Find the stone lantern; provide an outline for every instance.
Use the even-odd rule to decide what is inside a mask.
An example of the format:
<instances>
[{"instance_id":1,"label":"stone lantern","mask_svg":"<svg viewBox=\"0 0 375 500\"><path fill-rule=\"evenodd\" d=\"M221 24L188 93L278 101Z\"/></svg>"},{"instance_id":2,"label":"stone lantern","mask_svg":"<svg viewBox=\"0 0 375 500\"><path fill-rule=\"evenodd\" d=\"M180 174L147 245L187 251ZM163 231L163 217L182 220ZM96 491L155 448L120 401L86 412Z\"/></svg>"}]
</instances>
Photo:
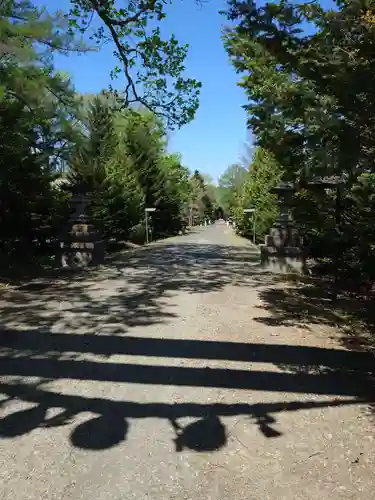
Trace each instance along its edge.
<instances>
[{"instance_id":1,"label":"stone lantern","mask_svg":"<svg viewBox=\"0 0 375 500\"><path fill-rule=\"evenodd\" d=\"M89 201L89 196L87 192L77 186L73 186L70 184L64 188L72 194L70 202L71 208L71 213L68 222L68 229L61 238L58 258L59 264L64 268L83 268L92 265L98 265L104 261L104 254L105 242L101 239L99 234L89 220L87 213L87 209Z\"/></svg>"},{"instance_id":2,"label":"stone lantern","mask_svg":"<svg viewBox=\"0 0 375 500\"><path fill-rule=\"evenodd\" d=\"M296 271L302 273L305 269L305 263L301 246L301 240L295 227L291 213L293 205L293 197L296 189L292 183L282 182L271 191L277 195L280 213L265 240L265 244L260 246L261 254L261 264L266 267L272 270L281 272Z\"/></svg>"}]
</instances>

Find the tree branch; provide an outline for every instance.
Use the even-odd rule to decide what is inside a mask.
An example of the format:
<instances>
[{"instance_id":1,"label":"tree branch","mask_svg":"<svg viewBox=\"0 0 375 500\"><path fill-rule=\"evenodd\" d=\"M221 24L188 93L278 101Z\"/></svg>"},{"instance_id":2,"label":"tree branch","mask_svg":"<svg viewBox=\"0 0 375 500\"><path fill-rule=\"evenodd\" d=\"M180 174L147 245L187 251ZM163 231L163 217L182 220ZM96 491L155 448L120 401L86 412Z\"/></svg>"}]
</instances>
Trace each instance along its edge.
<instances>
[{"instance_id":1,"label":"tree branch","mask_svg":"<svg viewBox=\"0 0 375 500\"><path fill-rule=\"evenodd\" d=\"M123 27L136 22L140 19L143 14L154 11L156 3L156 0L146 0L143 6L140 7L139 11L132 15L124 19L118 19L110 17L107 13L105 8L99 0L90 0L91 5L92 4L93 8L103 20L106 18L108 22L113 26ZM162 0L164 4L167 1Z\"/></svg>"},{"instance_id":2,"label":"tree branch","mask_svg":"<svg viewBox=\"0 0 375 500\"><path fill-rule=\"evenodd\" d=\"M62 52L74 52L78 53L89 52L96 52L100 50L95 47L91 48L65 47L58 44L52 41L46 39L40 38L38 38L33 35L22 35L22 38L31 40L45 46L57 51Z\"/></svg>"},{"instance_id":3,"label":"tree branch","mask_svg":"<svg viewBox=\"0 0 375 500\"><path fill-rule=\"evenodd\" d=\"M113 25L110 17L108 17L103 9L97 11L98 15L99 15L109 30L111 34L119 54L123 62L125 75L128 82L125 91L125 107L134 102L138 102L150 111L155 113L155 110L148 104L146 100L140 97L137 92L136 87L129 70L129 61L128 56L121 43L118 35ZM130 99L129 92L131 89L134 99ZM91 0L93 4L98 3L94 0Z\"/></svg>"},{"instance_id":4,"label":"tree branch","mask_svg":"<svg viewBox=\"0 0 375 500\"><path fill-rule=\"evenodd\" d=\"M156 0L148 0L150 1L146 2L144 6L140 8L140 10L132 16L130 16L122 20L114 19L110 18L110 21L112 25L123 27L129 25L129 24L137 22L143 14L146 14L147 12L151 12L155 9Z\"/></svg>"},{"instance_id":5,"label":"tree branch","mask_svg":"<svg viewBox=\"0 0 375 500\"><path fill-rule=\"evenodd\" d=\"M137 102L148 110L160 116L171 120L173 124L179 122L176 107L181 106L184 118L181 122L191 119L191 114L197 106L199 90L187 104L189 107L185 110L184 92L189 93L189 85L181 89L175 87L176 95L172 96L164 87L169 75L173 78L185 69L181 62L185 56L185 47L179 48L174 36L169 44L160 40L158 29L153 33L154 37L150 46L147 45L148 38L145 26L148 18L157 17L164 18L164 6L169 4L172 0L140 0L131 3L137 12L131 12L129 8L122 9L115 7L113 0L86 0L86 5L82 6L79 0L72 0L73 4L82 9L85 15L95 12L108 30L108 34L104 34L102 26L94 36L100 41L105 35L115 43L115 54L121 63L125 78L125 88L122 96L124 100L122 106L127 107L131 104ZM148 83L156 88L156 96L151 91L148 95L143 95L141 90L137 90L138 83L144 83L148 76L151 80L146 82L146 94ZM143 42L145 36L146 40L145 46L137 44L133 47L127 43L134 31ZM138 57L147 75L139 77L139 73L132 74L133 68L137 67ZM191 79L191 86L193 90L199 88L199 83ZM193 0L199 6L210 0ZM159 93L163 95L158 103L158 97ZM163 102L169 97L171 100L167 103ZM72 13L73 17L80 16L76 13ZM120 71L116 66L115 75ZM168 59L164 62L163 55ZM160 84L160 79L165 83ZM155 76L155 82L151 78Z\"/></svg>"}]
</instances>

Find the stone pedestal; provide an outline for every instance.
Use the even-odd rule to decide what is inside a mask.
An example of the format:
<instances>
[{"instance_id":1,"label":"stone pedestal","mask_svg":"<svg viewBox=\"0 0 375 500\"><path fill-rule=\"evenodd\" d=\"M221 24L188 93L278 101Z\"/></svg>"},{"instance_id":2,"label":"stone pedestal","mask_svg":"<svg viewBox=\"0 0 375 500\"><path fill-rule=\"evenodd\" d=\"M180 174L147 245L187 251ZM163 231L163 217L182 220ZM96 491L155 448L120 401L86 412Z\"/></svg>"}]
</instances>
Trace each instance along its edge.
<instances>
[{"instance_id":1,"label":"stone pedestal","mask_svg":"<svg viewBox=\"0 0 375 500\"><path fill-rule=\"evenodd\" d=\"M104 260L105 246L105 242L101 239L99 234L95 229L93 225L89 223L86 213L86 208L88 203L88 199L86 195L74 195L71 200L72 208L72 213L69 219L69 228L60 244L60 249L58 257L60 265L65 268L83 268L88 266L101 264Z\"/></svg>"},{"instance_id":2,"label":"stone pedestal","mask_svg":"<svg viewBox=\"0 0 375 500\"><path fill-rule=\"evenodd\" d=\"M295 227L290 212L290 206L293 193L293 186L286 184L282 184L273 190L277 194L280 207L280 214L270 232L266 237L264 245L260 245L261 257L261 264L265 267L276 272L294 272L303 273L305 270L305 264L301 240Z\"/></svg>"}]
</instances>

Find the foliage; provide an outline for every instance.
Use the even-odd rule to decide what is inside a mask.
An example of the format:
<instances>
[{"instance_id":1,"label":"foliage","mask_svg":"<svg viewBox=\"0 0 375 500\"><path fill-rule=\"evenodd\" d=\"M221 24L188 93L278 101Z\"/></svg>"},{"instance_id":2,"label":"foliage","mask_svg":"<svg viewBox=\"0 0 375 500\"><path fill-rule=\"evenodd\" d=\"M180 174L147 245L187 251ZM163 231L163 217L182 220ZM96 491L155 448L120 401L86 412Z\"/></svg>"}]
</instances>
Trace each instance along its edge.
<instances>
[{"instance_id":1,"label":"foliage","mask_svg":"<svg viewBox=\"0 0 375 500\"><path fill-rule=\"evenodd\" d=\"M76 189L81 189L85 192L99 188L106 178L105 166L109 159L115 144L115 139L113 119L108 105L97 96L88 107L86 117L84 117L86 138L80 142L70 163L70 171L68 175L69 179L76 185Z\"/></svg>"},{"instance_id":2,"label":"foliage","mask_svg":"<svg viewBox=\"0 0 375 500\"><path fill-rule=\"evenodd\" d=\"M243 236L252 237L253 231L254 215L248 213L244 213L244 209L250 208L255 209L256 229L256 237L259 239L268 233L278 213L278 207L276 198L270 191L280 181L282 170L270 153L261 148L257 148L254 153L253 158L243 183L242 188L238 193L236 203L233 207L233 213L238 230Z\"/></svg>"},{"instance_id":3,"label":"foliage","mask_svg":"<svg viewBox=\"0 0 375 500\"><path fill-rule=\"evenodd\" d=\"M131 110L125 110L109 104L112 100L103 99L103 96L97 96L86 108L86 136L71 163L69 176L75 185L91 193L91 209L93 218L107 238L125 239L130 237L134 230L138 233L144 222L146 208L156 208L149 221L155 238L179 231L186 213L186 207L190 198L189 171L182 166L178 155L167 154L164 125L155 115L148 112L138 113Z\"/></svg>"},{"instance_id":4,"label":"foliage","mask_svg":"<svg viewBox=\"0 0 375 500\"><path fill-rule=\"evenodd\" d=\"M247 173L246 167L236 164L229 166L219 179L218 194L218 201L227 214L231 213L233 208L237 205L237 201L241 193Z\"/></svg>"},{"instance_id":5,"label":"foliage","mask_svg":"<svg viewBox=\"0 0 375 500\"><path fill-rule=\"evenodd\" d=\"M0 72L1 76L0 101L0 181L1 199L0 228L2 236L2 254L8 258L22 254L24 260L33 256L42 243L52 239L58 222L65 212L65 201L63 196L55 194L51 185L56 167L61 159L70 154L66 143L74 144L75 132L72 119L75 103L75 97L69 81L53 69L48 56L45 52L45 47L56 46L60 50L73 48L71 37L60 36L51 18L43 12L40 12L28 2L17 2L9 1L1 3L0 18Z\"/></svg>"},{"instance_id":6,"label":"foliage","mask_svg":"<svg viewBox=\"0 0 375 500\"><path fill-rule=\"evenodd\" d=\"M0 228L2 236L1 255L7 263L54 253L54 246L64 230L69 208L69 197L55 180L61 170L76 189L90 193L90 215L107 240L135 239L142 244L145 238L144 207L157 207L151 222L154 238L179 231L187 217L192 195L190 172L181 165L180 156L168 154L164 120L145 108L157 103L152 101L137 112L116 93L106 90L97 95L81 95L75 91L68 77L58 72L54 67L53 55L58 52L84 51L88 49L76 40L64 16L60 14L51 15L44 9L37 9L29 1L19 2L9 0L1 2L0 19L0 189L1 193ZM170 45L160 41L159 46L151 46L157 39L156 31L141 42L142 30L147 28L144 19L139 19L138 48L143 50L151 63L145 67L148 78L152 78L152 71L166 71L166 78L174 77L177 82L177 99L169 106L174 120L181 111L181 122L188 120L197 103L193 94L200 86L188 80L178 80L185 52L173 40ZM142 81L150 99L152 92L162 99L158 102L166 104L166 92L161 98L163 83L155 81L154 91ZM121 28L125 38L137 27L131 22L131 28ZM79 2L84 12L89 2ZM141 2L133 2L133 7L139 7Z\"/></svg>"},{"instance_id":7,"label":"foliage","mask_svg":"<svg viewBox=\"0 0 375 500\"><path fill-rule=\"evenodd\" d=\"M364 280L375 280L375 272L372 263L374 236L369 223L368 212L371 207L375 153L373 140L375 123L372 111L375 100L373 81L375 69L373 57L375 25L372 14L375 4L372 0L339 1L335 9L325 9L316 2L294 3L286 1L267 3L263 5L244 1L230 0L227 15L236 24L224 34L224 43L236 69L242 76L240 83L249 97L247 108L250 126L255 134L258 145L271 152L279 164L283 166L283 177L296 183L297 188L295 216L308 244L311 256L318 260L323 258L334 266L335 273L348 273ZM340 180L340 187L317 187L316 178L333 178Z\"/></svg>"},{"instance_id":8,"label":"foliage","mask_svg":"<svg viewBox=\"0 0 375 500\"><path fill-rule=\"evenodd\" d=\"M113 42L115 47L114 54L119 62L110 75L116 79L123 72L125 80L125 91L120 94L125 108L137 103L146 109L164 118L169 127L180 127L193 119L199 104L200 82L184 76L184 65L188 50L188 45L180 45L173 34L169 40L162 39L160 24L167 14L167 6L171 0L131 0L119 8L113 0L71 0L72 7L69 14L71 29L82 33L89 32L90 38L98 45L109 42ZM101 22L98 28L92 28L97 17Z\"/></svg>"},{"instance_id":9,"label":"foliage","mask_svg":"<svg viewBox=\"0 0 375 500\"><path fill-rule=\"evenodd\" d=\"M203 175L197 170L195 170L190 180L191 198L190 206L192 210L192 217L198 224L206 220L214 218L214 212L215 208L214 199L215 194L212 189L211 185L205 182Z\"/></svg>"},{"instance_id":10,"label":"foliage","mask_svg":"<svg viewBox=\"0 0 375 500\"><path fill-rule=\"evenodd\" d=\"M242 235L246 237L253 237L254 215L244 212L245 209L255 209L256 227L256 235L258 239L264 237L272 225L278 212L277 202L274 195L270 191L280 180L282 171L272 154L262 148L256 148L248 165L230 165L219 179L218 196L218 201L225 210L227 214L231 216L236 224L236 230Z\"/></svg>"}]
</instances>

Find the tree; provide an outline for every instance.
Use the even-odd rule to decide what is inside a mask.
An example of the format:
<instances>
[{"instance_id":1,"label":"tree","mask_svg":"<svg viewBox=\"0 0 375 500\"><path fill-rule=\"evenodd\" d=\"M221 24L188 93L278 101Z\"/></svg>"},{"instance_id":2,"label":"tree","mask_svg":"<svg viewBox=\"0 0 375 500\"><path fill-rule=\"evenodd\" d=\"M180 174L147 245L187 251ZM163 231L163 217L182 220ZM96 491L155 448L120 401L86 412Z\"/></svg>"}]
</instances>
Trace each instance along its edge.
<instances>
[{"instance_id":1,"label":"tree","mask_svg":"<svg viewBox=\"0 0 375 500\"><path fill-rule=\"evenodd\" d=\"M162 40L160 27L153 24L156 20L159 24L166 16L166 7L170 0L131 0L119 7L111 0L71 0L72 7L69 13L69 17L72 30L77 30L83 33L90 31L90 38L99 45L109 41L114 43L115 47L114 53L120 64L113 69L111 76L117 79L122 70L125 78L125 91L119 94L123 101L123 106L126 108L136 103L162 117L170 127L180 127L193 119L198 106L201 83L194 79L184 77L184 63L187 55L188 45L180 45L173 34L169 40ZM98 29L91 29L91 22L98 17L102 24Z\"/></svg>"},{"instance_id":2,"label":"tree","mask_svg":"<svg viewBox=\"0 0 375 500\"><path fill-rule=\"evenodd\" d=\"M69 78L54 69L52 57L53 52L68 53L72 51L79 52L88 50L83 44L77 43L72 35L67 34L68 24L61 14L51 16L44 9L39 10L28 1L18 2L9 0L2 2L0 9L0 69L2 77L0 84L0 98L16 100L22 104L27 112L33 115L33 120L38 130L38 148L43 150L55 163L70 154L68 143L77 140L78 108L79 103Z\"/></svg>"},{"instance_id":3,"label":"tree","mask_svg":"<svg viewBox=\"0 0 375 500\"><path fill-rule=\"evenodd\" d=\"M179 230L183 222L190 197L189 171L181 165L180 156L168 154L165 121L144 106L137 112L129 101L110 90L105 90L96 95L80 95L76 93L68 77L54 69L53 54L87 49L75 41L73 31L69 32L66 18L59 14L54 16L28 2L8 0L0 4L0 188L1 192L0 227L2 234L1 258L5 257L7 265L14 259L18 262L33 257L40 257L40 251L48 241L50 253L68 213L68 197L55 180L59 170L64 170L75 188L89 193L91 217L106 239L145 241L144 208L151 205L158 208L154 218L154 236L170 234ZM185 52L172 40L170 47L161 42L153 47L147 45L158 40L155 31L137 45L150 60L148 77L152 80L152 71L166 71L165 77L169 83L171 75L178 80ZM171 113L185 113L185 120L193 108L185 99L195 91L184 80L177 84L179 91L175 101L170 106ZM163 94L163 84L159 81L154 88L158 98ZM139 18L139 37L147 25ZM151 88L141 82L143 90L147 89L147 97L151 98ZM141 2L129 2L128 9L139 7ZM79 2L82 9L89 8L89 2ZM105 1L95 5L101 12ZM157 59L166 50L166 59ZM111 2L106 6L112 10ZM132 22L132 30L137 26Z\"/></svg>"},{"instance_id":4,"label":"tree","mask_svg":"<svg viewBox=\"0 0 375 500\"><path fill-rule=\"evenodd\" d=\"M228 167L222 175L219 180L218 193L218 202L224 209L228 214L232 212L232 209L236 206L238 198L241 192L246 175L246 168L237 164L235 164Z\"/></svg>"},{"instance_id":5,"label":"tree","mask_svg":"<svg viewBox=\"0 0 375 500\"><path fill-rule=\"evenodd\" d=\"M126 148L125 142L120 140L116 145L111 156L106 165L105 172L106 176L102 186L101 191L97 193L95 209L93 214L96 221L101 230L104 237L118 241L130 239L135 239L139 242L144 242L144 232L142 224L144 215L144 194L135 174L134 170L134 166Z\"/></svg>"},{"instance_id":6,"label":"tree","mask_svg":"<svg viewBox=\"0 0 375 500\"><path fill-rule=\"evenodd\" d=\"M192 214L195 219L200 222L207 219L212 219L214 215L214 200L210 196L208 187L205 182L202 174L197 170L195 170L190 180L191 190L191 198L190 205L192 210Z\"/></svg>"},{"instance_id":7,"label":"tree","mask_svg":"<svg viewBox=\"0 0 375 500\"><path fill-rule=\"evenodd\" d=\"M232 0L227 14L229 18L236 21L236 26L225 33L224 42L235 67L243 76L240 83L248 95L249 124L256 137L256 143L271 152L283 167L283 177L296 183L298 187L295 217L310 242L310 250L316 258L319 248L326 248L327 258L338 266L337 256L339 252L343 255L340 265L343 271L357 265L357 276L368 275L369 270L359 267L358 230L353 214L363 220L360 214L368 212L365 199L352 196L358 190L364 192L363 173L372 175L375 162L373 141L375 121L370 110L374 104L375 92L371 83L375 69L373 58L375 25L373 13L374 2L355 1L338 3L337 10L325 9L317 3L274 2L259 6L254 3ZM340 186L329 189L311 189L311 180L333 177L340 180ZM372 252L373 241L368 239L365 244L368 253ZM311 24L308 32L304 30L303 23ZM367 237L372 238L371 231L366 231Z\"/></svg>"},{"instance_id":8,"label":"tree","mask_svg":"<svg viewBox=\"0 0 375 500\"><path fill-rule=\"evenodd\" d=\"M100 188L104 181L106 176L106 165L112 154L115 144L115 135L113 119L113 115L106 101L103 101L98 95L87 108L87 115L84 119L85 125L85 137L81 142L78 147L75 155L72 159L69 177L76 187L85 191L91 191L96 188Z\"/></svg>"},{"instance_id":9,"label":"tree","mask_svg":"<svg viewBox=\"0 0 375 500\"><path fill-rule=\"evenodd\" d=\"M261 148L257 148L254 153L252 161L237 197L237 204L233 209L238 231L243 235L247 237L252 236L253 232L253 218L244 213L244 209L255 208L256 226L257 237L264 237L268 232L277 217L278 211L277 201L275 195L270 192L274 188L281 178L282 170L270 153Z\"/></svg>"},{"instance_id":10,"label":"tree","mask_svg":"<svg viewBox=\"0 0 375 500\"><path fill-rule=\"evenodd\" d=\"M153 237L159 237L178 232L186 215L186 206L189 199L189 174L187 169L182 166L179 155L168 155L165 129L161 120L149 112L140 113L129 109L124 110L116 106L115 96L99 94L96 98L85 99L85 138L71 163L69 176L77 187L82 187L90 192L92 216L105 237L120 240L134 237L142 242L145 234L144 221L144 208L155 207L157 211L152 215Z\"/></svg>"},{"instance_id":11,"label":"tree","mask_svg":"<svg viewBox=\"0 0 375 500\"><path fill-rule=\"evenodd\" d=\"M65 147L68 142L73 143L75 131L72 118L74 114L76 102L74 93L69 80L54 69L49 56L45 49L54 47L58 50L70 50L74 45L72 38L59 33L59 21L38 10L28 2L16 2L8 0L0 5L0 72L1 76L0 95L0 128L1 140L0 147L1 225L3 252L8 258L22 255L23 261L35 255L35 251L48 239L52 240L64 208L63 197L55 193L51 185L58 163L70 150Z\"/></svg>"},{"instance_id":12,"label":"tree","mask_svg":"<svg viewBox=\"0 0 375 500\"><path fill-rule=\"evenodd\" d=\"M166 200L168 200L165 212L169 220L165 220L165 224L169 225L170 231L175 232L181 229L182 225L185 225L189 215L189 202L190 196L189 173L188 169L181 164L181 157L177 154L167 154L162 158L161 167L164 172L166 179Z\"/></svg>"}]
</instances>

